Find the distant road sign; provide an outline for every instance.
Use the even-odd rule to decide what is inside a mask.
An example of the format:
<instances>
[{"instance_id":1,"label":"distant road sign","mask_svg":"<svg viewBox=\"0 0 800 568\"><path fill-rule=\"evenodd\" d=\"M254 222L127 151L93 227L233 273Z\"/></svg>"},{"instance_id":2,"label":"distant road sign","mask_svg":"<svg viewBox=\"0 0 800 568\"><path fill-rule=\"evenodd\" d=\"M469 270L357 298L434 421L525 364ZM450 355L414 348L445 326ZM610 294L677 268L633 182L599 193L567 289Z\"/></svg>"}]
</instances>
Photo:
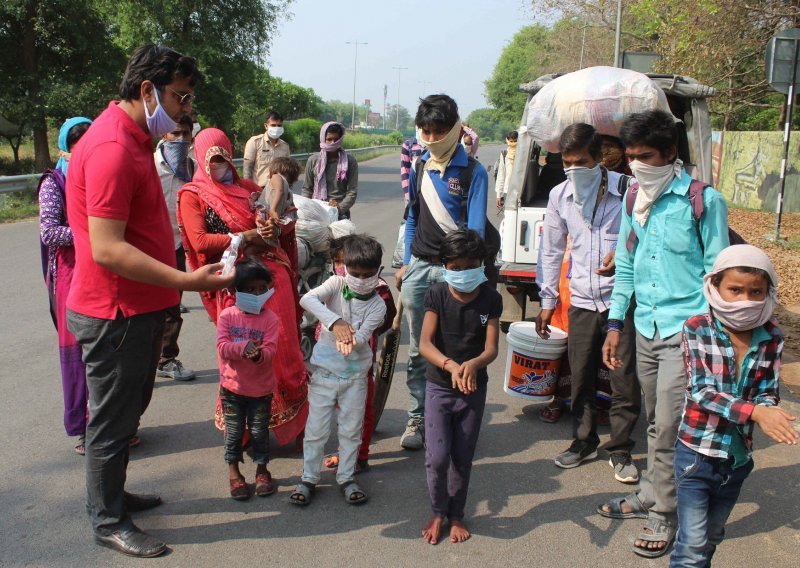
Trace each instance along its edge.
<instances>
[{"instance_id":1,"label":"distant road sign","mask_svg":"<svg viewBox=\"0 0 800 568\"><path fill-rule=\"evenodd\" d=\"M766 77L771 86L781 93L788 94L793 75L795 79L795 88L799 87L797 81L800 77L800 69L793 70L799 65L797 43L800 39L800 29L792 28L780 32L770 39L767 45L765 55Z\"/></svg>"}]
</instances>

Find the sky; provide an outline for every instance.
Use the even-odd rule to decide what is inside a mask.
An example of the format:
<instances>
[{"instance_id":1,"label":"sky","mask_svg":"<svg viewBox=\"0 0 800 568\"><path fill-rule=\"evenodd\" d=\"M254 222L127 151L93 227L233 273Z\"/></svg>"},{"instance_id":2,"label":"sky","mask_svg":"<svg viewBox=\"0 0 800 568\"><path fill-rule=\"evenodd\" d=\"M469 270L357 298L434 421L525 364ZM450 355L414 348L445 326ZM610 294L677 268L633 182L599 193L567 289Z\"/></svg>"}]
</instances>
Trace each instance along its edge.
<instances>
[{"instance_id":1,"label":"sky","mask_svg":"<svg viewBox=\"0 0 800 568\"><path fill-rule=\"evenodd\" d=\"M289 21L282 20L267 59L272 75L312 89L324 100L336 99L352 103L355 41L367 43L358 46L356 101L359 105L370 99L372 112L382 112L384 85L388 85L388 104L395 104L398 99L398 70L392 67L408 67L400 72L400 104L414 114L420 97L428 94L445 92L456 100L462 118L466 118L471 111L488 106L484 93L484 81L488 79L503 49L519 29L533 22L529 0L406 0L402 3L382 0L294 0L289 9L293 14Z\"/></svg>"}]
</instances>

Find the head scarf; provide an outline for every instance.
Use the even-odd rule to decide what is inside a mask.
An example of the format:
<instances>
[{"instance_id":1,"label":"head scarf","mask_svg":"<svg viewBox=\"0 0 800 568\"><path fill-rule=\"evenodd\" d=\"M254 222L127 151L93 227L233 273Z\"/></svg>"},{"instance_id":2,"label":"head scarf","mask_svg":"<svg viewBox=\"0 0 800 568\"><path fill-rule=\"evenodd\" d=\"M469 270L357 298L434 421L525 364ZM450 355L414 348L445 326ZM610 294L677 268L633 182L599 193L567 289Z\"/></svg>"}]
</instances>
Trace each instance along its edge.
<instances>
[{"instance_id":1,"label":"head scarf","mask_svg":"<svg viewBox=\"0 0 800 568\"><path fill-rule=\"evenodd\" d=\"M755 246L743 244L730 246L720 252L714 264L712 272L704 275L704 294L714 315L725 327L734 331L744 331L753 329L765 324L772 317L776 304L778 303L776 289L778 278L773 264L764 252ZM712 277L728 269L737 267L746 267L764 270L769 276L770 281L768 293L763 301L739 301L731 302L723 300L717 288L711 283Z\"/></svg>"},{"instance_id":2,"label":"head scarf","mask_svg":"<svg viewBox=\"0 0 800 568\"><path fill-rule=\"evenodd\" d=\"M329 144L325 142L326 135L329 128L334 125L339 125L344 132L344 126L340 123L332 121L324 124L320 131L320 152L318 161L316 167L316 176L314 187L313 198L325 201L328 201L328 195L327 182L325 174L327 163L327 152L339 151L336 175L336 180L341 181L345 180L347 176L348 162L347 154L340 150L345 134L342 135L335 143Z\"/></svg>"},{"instance_id":3,"label":"head scarf","mask_svg":"<svg viewBox=\"0 0 800 568\"><path fill-rule=\"evenodd\" d=\"M195 141L195 153L198 166L191 182L185 185L181 191L186 190L195 191L225 222L232 231L237 232L255 228L255 213L251 204L251 195L256 192L260 193L261 188L248 180L240 178L234 166L231 155L232 149L231 142L223 131L215 128L207 128L200 131ZM227 185L214 180L211 175L211 159L218 156L230 165L233 177L233 184Z\"/></svg>"},{"instance_id":4,"label":"head scarf","mask_svg":"<svg viewBox=\"0 0 800 568\"><path fill-rule=\"evenodd\" d=\"M61 170L61 171L65 176L67 172L70 151L67 142L69 131L75 126L79 124L86 123L91 124L92 122L89 118L83 117L74 117L67 120L60 129L58 138L59 158L56 164L56 168Z\"/></svg>"},{"instance_id":5,"label":"head scarf","mask_svg":"<svg viewBox=\"0 0 800 568\"><path fill-rule=\"evenodd\" d=\"M445 170L450 162L459 142L462 124L459 119L451 129L442 139L435 141L431 141L427 140L423 137L420 138L420 143L427 148L430 153L430 157L425 164L425 170L433 169L440 172L440 175L444 175Z\"/></svg>"}]
</instances>

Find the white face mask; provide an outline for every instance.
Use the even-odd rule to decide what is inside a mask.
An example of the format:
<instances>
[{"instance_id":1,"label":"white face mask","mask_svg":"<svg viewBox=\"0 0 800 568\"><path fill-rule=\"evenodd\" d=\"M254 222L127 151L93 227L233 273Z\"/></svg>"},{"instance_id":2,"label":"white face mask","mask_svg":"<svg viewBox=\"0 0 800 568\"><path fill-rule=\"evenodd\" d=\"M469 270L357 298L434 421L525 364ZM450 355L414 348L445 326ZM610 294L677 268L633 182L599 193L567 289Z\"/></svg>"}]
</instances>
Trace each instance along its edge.
<instances>
[{"instance_id":1,"label":"white face mask","mask_svg":"<svg viewBox=\"0 0 800 568\"><path fill-rule=\"evenodd\" d=\"M213 163L210 166L212 180L222 183L230 183L232 180L232 173L229 164L224 162L222 163Z\"/></svg>"},{"instance_id":2,"label":"white face mask","mask_svg":"<svg viewBox=\"0 0 800 568\"><path fill-rule=\"evenodd\" d=\"M675 178L681 179L683 162L679 159L672 163L662 166L652 166L637 160L630 161L629 167L639 186L634 205L634 219L643 226L646 222L652 205L666 190Z\"/></svg>"},{"instance_id":3,"label":"white face mask","mask_svg":"<svg viewBox=\"0 0 800 568\"><path fill-rule=\"evenodd\" d=\"M377 274L371 277L363 279L354 277L348 273L345 276L346 283L352 292L361 295L365 295L370 294L375 291L375 287L377 286L379 277Z\"/></svg>"},{"instance_id":4,"label":"white face mask","mask_svg":"<svg viewBox=\"0 0 800 568\"><path fill-rule=\"evenodd\" d=\"M573 195L574 205L580 209L583 218L589 223L591 223L597 198L597 194L599 189L602 178L602 170L600 164L591 168L583 167L571 167L564 170L566 176L573 188Z\"/></svg>"},{"instance_id":5,"label":"white face mask","mask_svg":"<svg viewBox=\"0 0 800 568\"><path fill-rule=\"evenodd\" d=\"M280 126L267 127L267 133L268 137L274 140L280 138L284 132L284 127Z\"/></svg>"}]
</instances>

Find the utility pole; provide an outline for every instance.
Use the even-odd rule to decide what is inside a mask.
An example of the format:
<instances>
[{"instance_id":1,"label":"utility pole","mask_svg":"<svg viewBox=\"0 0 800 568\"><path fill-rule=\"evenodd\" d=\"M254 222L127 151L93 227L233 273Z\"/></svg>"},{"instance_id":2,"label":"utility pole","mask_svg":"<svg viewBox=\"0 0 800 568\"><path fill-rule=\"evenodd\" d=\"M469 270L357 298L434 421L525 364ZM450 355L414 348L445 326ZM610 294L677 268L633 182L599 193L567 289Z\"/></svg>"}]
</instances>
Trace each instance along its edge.
<instances>
[{"instance_id":1,"label":"utility pole","mask_svg":"<svg viewBox=\"0 0 800 568\"><path fill-rule=\"evenodd\" d=\"M351 125L351 129L355 129L355 120L356 98L356 90L357 68L357 61L358 45L367 45L367 42L360 42L357 40L351 42L349 41L345 43L349 45L354 45L355 49L354 65L353 92L352 110Z\"/></svg>"},{"instance_id":2,"label":"utility pole","mask_svg":"<svg viewBox=\"0 0 800 568\"><path fill-rule=\"evenodd\" d=\"M409 68L400 66L396 66L392 68L398 70L398 81L397 98L396 121L395 129L399 131L399 118L400 98L400 94L401 74L402 70L406 70Z\"/></svg>"},{"instance_id":3,"label":"utility pole","mask_svg":"<svg viewBox=\"0 0 800 568\"><path fill-rule=\"evenodd\" d=\"M384 84L383 97L383 129L385 132L386 128L386 116L387 106L388 88L388 84Z\"/></svg>"},{"instance_id":4,"label":"utility pole","mask_svg":"<svg viewBox=\"0 0 800 568\"><path fill-rule=\"evenodd\" d=\"M581 45L580 56L579 69L583 69L584 61L584 57L586 37L586 28L589 27L589 24L584 24L582 27L583 32Z\"/></svg>"},{"instance_id":5,"label":"utility pole","mask_svg":"<svg viewBox=\"0 0 800 568\"><path fill-rule=\"evenodd\" d=\"M431 83L433 82L429 81L422 80L417 83L422 84L422 88L423 94L422 92L423 97L428 95L427 86L428 85L433 84Z\"/></svg>"},{"instance_id":6,"label":"utility pole","mask_svg":"<svg viewBox=\"0 0 800 568\"><path fill-rule=\"evenodd\" d=\"M622 20L622 0L618 0L617 5L616 25L615 42L614 63L614 67L620 67L621 28Z\"/></svg>"}]
</instances>

